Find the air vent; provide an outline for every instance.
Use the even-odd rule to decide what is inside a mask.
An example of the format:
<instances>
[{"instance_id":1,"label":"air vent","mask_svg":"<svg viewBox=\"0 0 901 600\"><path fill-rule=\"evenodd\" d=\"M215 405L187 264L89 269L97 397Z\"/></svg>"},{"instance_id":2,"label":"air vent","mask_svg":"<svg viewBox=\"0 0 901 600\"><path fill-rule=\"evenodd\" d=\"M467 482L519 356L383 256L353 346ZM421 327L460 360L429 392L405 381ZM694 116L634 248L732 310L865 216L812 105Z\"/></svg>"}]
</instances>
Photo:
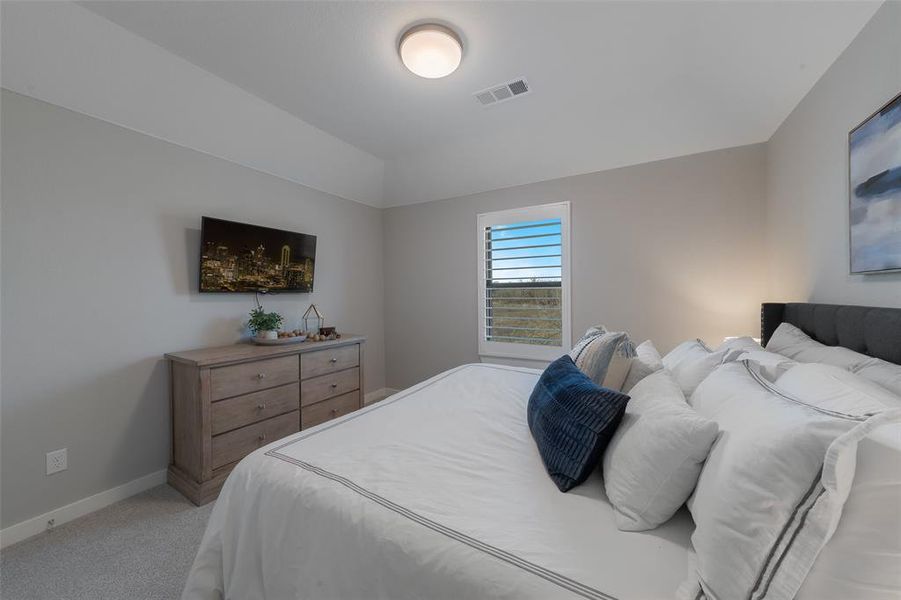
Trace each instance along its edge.
<instances>
[{"instance_id":1,"label":"air vent","mask_svg":"<svg viewBox=\"0 0 901 600\"><path fill-rule=\"evenodd\" d=\"M528 93L531 91L527 82L523 77L511 82L490 87L490 88L476 92L474 96L481 105L486 106L503 102Z\"/></svg>"}]
</instances>

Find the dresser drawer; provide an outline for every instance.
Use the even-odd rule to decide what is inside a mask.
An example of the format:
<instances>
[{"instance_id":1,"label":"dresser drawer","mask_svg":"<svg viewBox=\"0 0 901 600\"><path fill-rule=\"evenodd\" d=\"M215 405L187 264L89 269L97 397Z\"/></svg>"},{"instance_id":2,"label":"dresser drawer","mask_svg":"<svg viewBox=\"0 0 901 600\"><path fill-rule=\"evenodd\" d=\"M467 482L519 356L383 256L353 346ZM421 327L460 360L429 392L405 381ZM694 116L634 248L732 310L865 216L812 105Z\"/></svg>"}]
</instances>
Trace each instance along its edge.
<instances>
[{"instance_id":1,"label":"dresser drawer","mask_svg":"<svg viewBox=\"0 0 901 600\"><path fill-rule=\"evenodd\" d=\"M288 356L216 368L212 369L210 374L211 384L211 397L214 401L298 381L298 356Z\"/></svg>"},{"instance_id":2,"label":"dresser drawer","mask_svg":"<svg viewBox=\"0 0 901 600\"><path fill-rule=\"evenodd\" d=\"M306 406L359 389L360 377L359 368L355 367L344 371L303 380L301 384L301 406Z\"/></svg>"},{"instance_id":3,"label":"dresser drawer","mask_svg":"<svg viewBox=\"0 0 901 600\"><path fill-rule=\"evenodd\" d=\"M305 379L351 368L359 365L359 343L353 345L309 352L301 355L301 379Z\"/></svg>"},{"instance_id":4,"label":"dresser drawer","mask_svg":"<svg viewBox=\"0 0 901 600\"><path fill-rule=\"evenodd\" d=\"M299 414L297 410L283 415L275 417L212 437L212 468L215 469L239 460L251 452L262 446L298 431L299 427Z\"/></svg>"},{"instance_id":5,"label":"dresser drawer","mask_svg":"<svg viewBox=\"0 0 901 600\"><path fill-rule=\"evenodd\" d=\"M212 434L215 435L292 411L299 410L299 383L292 383L287 385L231 398L213 403L211 407L211 424Z\"/></svg>"},{"instance_id":6,"label":"dresser drawer","mask_svg":"<svg viewBox=\"0 0 901 600\"><path fill-rule=\"evenodd\" d=\"M360 408L360 392L357 390L352 392L338 396L322 402L302 407L301 412L301 421L302 429L308 428L352 412Z\"/></svg>"}]
</instances>

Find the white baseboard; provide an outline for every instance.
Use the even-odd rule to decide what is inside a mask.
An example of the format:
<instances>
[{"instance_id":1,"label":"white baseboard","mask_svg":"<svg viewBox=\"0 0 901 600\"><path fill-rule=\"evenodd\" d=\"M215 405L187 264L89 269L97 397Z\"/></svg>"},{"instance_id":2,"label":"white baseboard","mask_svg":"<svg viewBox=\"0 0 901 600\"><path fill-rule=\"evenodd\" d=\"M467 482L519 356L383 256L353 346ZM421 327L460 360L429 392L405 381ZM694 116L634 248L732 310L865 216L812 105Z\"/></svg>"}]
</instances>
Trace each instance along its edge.
<instances>
[{"instance_id":1,"label":"white baseboard","mask_svg":"<svg viewBox=\"0 0 901 600\"><path fill-rule=\"evenodd\" d=\"M119 501L166 482L167 471L163 469L107 490L8 527L0 531L0 549L4 548L43 532L47 529L47 520L54 519L56 527L105 507Z\"/></svg>"},{"instance_id":2,"label":"white baseboard","mask_svg":"<svg viewBox=\"0 0 901 600\"><path fill-rule=\"evenodd\" d=\"M392 388L385 387L368 393L364 395L363 405L366 406L384 399L398 392L399 390Z\"/></svg>"},{"instance_id":3,"label":"white baseboard","mask_svg":"<svg viewBox=\"0 0 901 600\"><path fill-rule=\"evenodd\" d=\"M46 531L48 520L53 519L55 527L91 513L119 501L166 482L168 472L164 469L115 487L0 530L0 549L4 548ZM400 390L385 387L365 394L364 399L365 406L384 399Z\"/></svg>"}]
</instances>

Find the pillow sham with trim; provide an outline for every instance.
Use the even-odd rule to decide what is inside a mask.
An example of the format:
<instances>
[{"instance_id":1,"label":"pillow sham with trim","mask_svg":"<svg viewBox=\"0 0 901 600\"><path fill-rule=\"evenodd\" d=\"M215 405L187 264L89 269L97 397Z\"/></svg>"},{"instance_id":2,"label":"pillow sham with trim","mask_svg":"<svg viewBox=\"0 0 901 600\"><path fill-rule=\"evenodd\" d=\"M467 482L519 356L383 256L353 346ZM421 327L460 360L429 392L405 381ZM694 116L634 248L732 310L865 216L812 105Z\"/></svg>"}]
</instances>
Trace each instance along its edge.
<instances>
[{"instance_id":1,"label":"pillow sham with trim","mask_svg":"<svg viewBox=\"0 0 901 600\"><path fill-rule=\"evenodd\" d=\"M774 383L779 389L801 400L822 408L846 412L855 411L859 414L873 414L892 408L901 408L901 398L878 384L838 366L816 363L797 363L796 366L782 374Z\"/></svg>"},{"instance_id":2,"label":"pillow sham with trim","mask_svg":"<svg viewBox=\"0 0 901 600\"><path fill-rule=\"evenodd\" d=\"M774 382L782 375L792 368L801 364L780 354L763 350L745 351L739 354L730 360L739 361L748 360L758 365L760 374L764 376L769 382Z\"/></svg>"},{"instance_id":3,"label":"pillow sham with trim","mask_svg":"<svg viewBox=\"0 0 901 600\"><path fill-rule=\"evenodd\" d=\"M756 372L752 362L746 361L724 364L698 386L692 404L700 414L716 421L722 432L710 452L688 506L697 526L691 538L695 554L692 575L678 590L679 599L707 599L788 600L794 598L823 547L834 533L854 479L857 444L875 428L890 422L901 422L901 410L883 412L873 416L854 412L844 413L811 405L780 391Z\"/></svg>"},{"instance_id":4,"label":"pillow sham with trim","mask_svg":"<svg viewBox=\"0 0 901 600\"><path fill-rule=\"evenodd\" d=\"M895 394L901 396L901 366L839 346L829 346L814 340L800 329L788 323L780 323L768 343L766 349L786 356L802 363L821 363L841 367L872 381Z\"/></svg>"},{"instance_id":5,"label":"pillow sham with trim","mask_svg":"<svg viewBox=\"0 0 901 600\"><path fill-rule=\"evenodd\" d=\"M892 423L876 429L861 441L858 447L854 480L835 533L819 555L795 600L885 600L901 598L901 468L901 423ZM868 379L837 366L815 363L801 363L775 381L777 388L799 399L824 409L862 415L876 414L890 408L901 408L901 398Z\"/></svg>"},{"instance_id":6,"label":"pillow sham with trim","mask_svg":"<svg viewBox=\"0 0 901 600\"><path fill-rule=\"evenodd\" d=\"M833 535L820 553L794 600L896 600L901 597L901 498L901 423L889 423L873 430L858 445L854 481L842 511L841 518Z\"/></svg>"}]
</instances>

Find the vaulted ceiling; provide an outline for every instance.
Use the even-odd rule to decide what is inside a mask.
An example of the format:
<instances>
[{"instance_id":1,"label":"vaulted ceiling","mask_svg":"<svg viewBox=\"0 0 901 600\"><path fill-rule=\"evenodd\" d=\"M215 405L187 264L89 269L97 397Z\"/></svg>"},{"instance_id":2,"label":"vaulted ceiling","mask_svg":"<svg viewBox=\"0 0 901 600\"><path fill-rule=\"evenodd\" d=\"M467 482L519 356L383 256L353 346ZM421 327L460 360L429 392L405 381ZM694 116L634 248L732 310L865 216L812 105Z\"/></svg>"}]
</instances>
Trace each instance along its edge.
<instances>
[{"instance_id":1,"label":"vaulted ceiling","mask_svg":"<svg viewBox=\"0 0 901 600\"><path fill-rule=\"evenodd\" d=\"M281 2L89 1L80 5L307 123L384 162L383 205L406 204L715 149L765 141L871 17L881 2L756 1L752 2ZM416 78L401 65L395 49L399 35L409 23L429 19L451 24L463 37L465 54L460 69L443 80ZM481 107L472 92L520 77L528 79L533 93L499 105Z\"/></svg>"}]
</instances>

